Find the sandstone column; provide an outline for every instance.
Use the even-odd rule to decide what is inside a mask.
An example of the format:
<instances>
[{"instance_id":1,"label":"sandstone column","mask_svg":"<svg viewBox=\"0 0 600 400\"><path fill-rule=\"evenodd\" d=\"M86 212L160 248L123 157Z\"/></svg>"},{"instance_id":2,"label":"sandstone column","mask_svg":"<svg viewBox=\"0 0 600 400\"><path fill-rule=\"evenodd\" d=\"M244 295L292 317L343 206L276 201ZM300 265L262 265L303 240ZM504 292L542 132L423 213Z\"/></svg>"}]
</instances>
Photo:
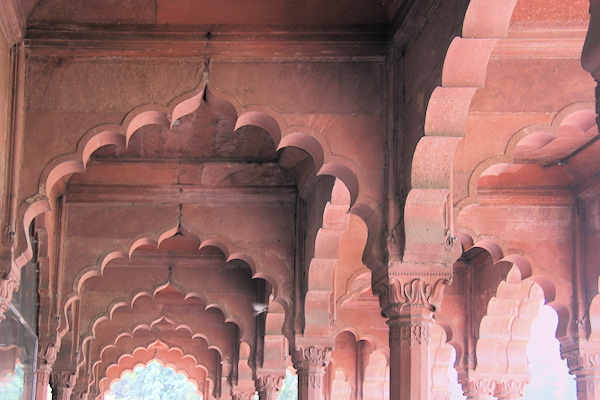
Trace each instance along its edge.
<instances>
[{"instance_id":1,"label":"sandstone column","mask_svg":"<svg viewBox=\"0 0 600 400\"><path fill-rule=\"evenodd\" d=\"M390 400L430 400L431 370L429 353L434 311L438 309L441 302L444 286L449 283L450 276L441 272L435 274L424 271L422 278L417 274L396 274L385 278L374 285L374 293L379 295L383 315L388 318L390 355Z\"/></svg>"},{"instance_id":2,"label":"sandstone column","mask_svg":"<svg viewBox=\"0 0 600 400\"><path fill-rule=\"evenodd\" d=\"M293 356L293 362L298 374L298 400L320 400L324 398L323 391L323 378L326 368L329 363L333 345L322 344L321 341L317 341L313 344L304 340L301 344L296 344L295 350Z\"/></svg>"},{"instance_id":3,"label":"sandstone column","mask_svg":"<svg viewBox=\"0 0 600 400\"><path fill-rule=\"evenodd\" d=\"M53 366L57 356L57 348L55 343L49 343L45 342L38 345L38 356L36 376L35 395L36 400L47 400L48 387Z\"/></svg>"},{"instance_id":4,"label":"sandstone column","mask_svg":"<svg viewBox=\"0 0 600 400\"><path fill-rule=\"evenodd\" d=\"M262 375L257 377L256 382L256 386L259 396L259 400L277 400L282 383L284 379L284 375Z\"/></svg>"},{"instance_id":5,"label":"sandstone column","mask_svg":"<svg viewBox=\"0 0 600 400\"><path fill-rule=\"evenodd\" d=\"M600 343L589 342L581 340L580 342L569 349L561 349L562 357L567 359L567 363L571 374L576 375L577 396L578 400L600 400Z\"/></svg>"},{"instance_id":6,"label":"sandstone column","mask_svg":"<svg viewBox=\"0 0 600 400\"><path fill-rule=\"evenodd\" d=\"M50 382L52 389L52 400L70 400L72 395L73 389L76 383L77 376L75 372L69 371L53 371L50 376Z\"/></svg>"}]
</instances>

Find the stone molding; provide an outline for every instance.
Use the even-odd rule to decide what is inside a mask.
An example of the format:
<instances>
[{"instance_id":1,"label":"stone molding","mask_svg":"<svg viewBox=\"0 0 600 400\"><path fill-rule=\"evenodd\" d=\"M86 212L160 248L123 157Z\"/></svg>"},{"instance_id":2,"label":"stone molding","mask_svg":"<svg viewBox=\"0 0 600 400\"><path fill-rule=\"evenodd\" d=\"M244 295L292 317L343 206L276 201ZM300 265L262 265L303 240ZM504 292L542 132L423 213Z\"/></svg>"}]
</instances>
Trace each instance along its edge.
<instances>
[{"instance_id":1,"label":"stone molding","mask_svg":"<svg viewBox=\"0 0 600 400\"><path fill-rule=\"evenodd\" d=\"M411 275L404 277L400 276L388 277L377 283L373 288L373 293L379 297L383 315L388 318L398 317L407 313L410 308L421 308L429 312L433 312L439 309L442 301L444 287L451 282L451 275L443 274L439 274L442 276L434 275L425 276L426 278Z\"/></svg>"}]
</instances>

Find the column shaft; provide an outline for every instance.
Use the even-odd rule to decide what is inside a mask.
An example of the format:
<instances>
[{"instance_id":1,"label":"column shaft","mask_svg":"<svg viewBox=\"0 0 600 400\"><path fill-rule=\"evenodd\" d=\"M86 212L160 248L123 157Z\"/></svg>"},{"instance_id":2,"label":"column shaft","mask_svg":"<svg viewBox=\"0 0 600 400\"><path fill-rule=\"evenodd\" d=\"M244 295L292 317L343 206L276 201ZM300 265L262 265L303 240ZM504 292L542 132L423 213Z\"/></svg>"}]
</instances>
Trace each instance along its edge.
<instances>
[{"instance_id":1,"label":"column shaft","mask_svg":"<svg viewBox=\"0 0 600 400\"><path fill-rule=\"evenodd\" d=\"M390 400L428 400L430 392L430 369L429 351L431 326L433 322L431 317L419 315L413 316L408 315L391 319L387 322L390 328Z\"/></svg>"}]
</instances>

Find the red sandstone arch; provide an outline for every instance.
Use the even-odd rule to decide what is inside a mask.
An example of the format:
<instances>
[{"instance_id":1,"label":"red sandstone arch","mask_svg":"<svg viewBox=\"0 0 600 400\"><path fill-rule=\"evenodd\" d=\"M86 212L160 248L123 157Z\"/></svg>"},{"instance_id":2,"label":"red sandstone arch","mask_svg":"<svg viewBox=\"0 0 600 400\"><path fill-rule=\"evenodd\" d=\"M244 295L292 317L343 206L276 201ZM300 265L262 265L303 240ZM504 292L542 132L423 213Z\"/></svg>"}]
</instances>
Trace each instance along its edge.
<instances>
[{"instance_id":1,"label":"red sandstone arch","mask_svg":"<svg viewBox=\"0 0 600 400\"><path fill-rule=\"evenodd\" d=\"M516 4L516 0L505 2L491 2L480 0L472 0L467 10L463 27L463 36L455 38L447 52L442 73L442 85L436 88L432 94L428 104L425 121L425 136L418 142L413 159L411 175L411 190L406 200L405 211L405 222L406 240L404 260L410 262L451 262L458 258L460 250L454 243L454 230L451 211L453 198L447 199L452 191L452 170L454 153L465 132L470 103L478 88L485 86L485 80L488 62L497 38L506 37L513 10ZM448 243L447 248L439 247L439 243ZM436 159L432 160L428 154L436 154Z\"/></svg>"},{"instance_id":2,"label":"red sandstone arch","mask_svg":"<svg viewBox=\"0 0 600 400\"><path fill-rule=\"evenodd\" d=\"M470 204L478 203L478 187L525 185L553 188L561 186L574 187L580 186L596 172L591 160L596 158L599 152L598 139L598 128L595 122L596 114L591 103L577 103L568 106L556 114L551 125L530 125L518 131L508 140L504 154L483 160L473 171L469 181L468 196L457 201L457 207L460 211Z\"/></svg>"},{"instance_id":3,"label":"red sandstone arch","mask_svg":"<svg viewBox=\"0 0 600 400\"><path fill-rule=\"evenodd\" d=\"M154 106L141 106L130 112L121 125L103 125L92 129L83 136L73 154L57 157L46 166L40 178L39 192L24 202L19 211L25 230L20 232L17 242L15 265L19 268L31 258L31 243L24 233L34 218L44 212L50 211L52 207L50 199L56 196L58 188L57 184L75 173L84 173L86 165L92 153L104 145L127 145L128 140L139 128L149 125L159 125L171 128L176 120L196 110L203 101L210 106L212 110L231 119L237 118L236 128L250 124L254 124L266 130L272 137L278 149L291 146L303 150L313 157L318 174L332 175L343 181L351 192L352 212L365 220L369 229L369 240L364 255L365 259L369 259L379 225L376 221L378 214L377 202L372 200L372 195L368 193L359 197L357 168L347 159L331 154L325 137L307 127L287 126L283 118L276 111L263 106L242 108L239 104L227 102L212 92L203 81L197 89L174 100L166 107Z\"/></svg>"},{"instance_id":4,"label":"red sandstone arch","mask_svg":"<svg viewBox=\"0 0 600 400\"><path fill-rule=\"evenodd\" d=\"M442 83L431 95L425 119L425 135L420 141L414 154L411 179L412 189L406 201L405 213L406 241L405 259L409 261L419 260L419 255L426 253L432 261L453 259L452 255L443 255L444 251L434 245L448 240L449 245L454 236L452 216L446 217L445 210L451 208L446 205L448 193L453 192L451 201L455 202L464 197L463 193L468 191L468 187L462 188L464 177L454 174L453 157L459 146L460 138L465 136L470 109L474 97L485 88L489 73L488 63L494 52L500 58L507 47L504 39L508 37L509 29L519 32L517 27L526 13L521 10L518 0L495 2L474 0L469 3L463 26L462 37L455 38L447 52L442 73ZM575 57L579 51L574 45L568 49ZM429 160L428 155L433 153L437 155L437 160ZM470 171L459 171L464 175ZM455 257L457 252L450 251ZM459 155L464 156L465 150ZM513 16L515 8L517 13Z\"/></svg>"},{"instance_id":5,"label":"red sandstone arch","mask_svg":"<svg viewBox=\"0 0 600 400\"><path fill-rule=\"evenodd\" d=\"M457 350L457 365L461 382L469 380L482 380L491 382L495 385L503 384L512 379L523 382L528 382L527 368L528 364L525 348L529 341L532 322L538 315L540 305L545 302L557 312L559 319L556 336L560 340L567 339L567 329L570 322L570 311L557 297L557 290L553 281L542 273L536 272L527 258L514 252L505 256L500 243L487 236L477 242L462 233L462 236L467 239L463 245L467 254L472 253L473 257L478 259L483 253L490 259L490 267L507 273L486 302L486 310L479 324L477 341L474 346L475 363L467 365L466 361L461 359L460 346L453 345ZM439 374L438 385L443 392L446 383L444 377L448 367L444 356L440 360L433 359L434 387L436 383L435 376ZM452 344L451 336L436 343L436 348L443 352ZM443 314L435 321L444 323ZM443 336L452 330L445 329ZM485 288L479 287L480 294ZM469 331L462 335L470 336ZM477 310L472 313L476 318ZM477 274L478 266L473 272Z\"/></svg>"},{"instance_id":6,"label":"red sandstone arch","mask_svg":"<svg viewBox=\"0 0 600 400\"><path fill-rule=\"evenodd\" d=\"M215 350L222 355L226 353L223 342L216 336L204 330L199 330L202 328L202 324L207 322L202 319L202 315L196 315L189 321L177 321L175 317L170 316L168 320L172 323L177 323L176 329L184 329L188 331L195 337L199 337L206 341L209 348ZM149 293L141 293L132 300L131 304L119 304L113 307L110 311L110 316L100 317L94 320L91 333L82 339L82 348L85 349L87 345L91 346L91 342L95 340L97 332L101 328L106 329L101 325L112 325L111 323L114 319L115 314L122 310L126 312L134 309L136 300L144 297L153 300L154 296ZM113 337L115 341L124 334L128 333L132 334L138 329L145 327L149 329L153 323L165 317L160 313L148 316L144 308L144 313L146 317L144 320L137 320L125 331L118 329L121 325L117 324L112 331L114 332ZM239 330L241 327L233 322L227 321L226 316L222 314L223 320L223 324L228 323L233 323ZM185 296L186 300L190 297ZM100 350L100 354L104 350Z\"/></svg>"},{"instance_id":7,"label":"red sandstone arch","mask_svg":"<svg viewBox=\"0 0 600 400\"><path fill-rule=\"evenodd\" d=\"M175 348L171 348L158 341L145 348L137 348L130 354L120 358L118 364L114 364L108 367L106 371L106 376L99 381L99 393L102 395L109 391L113 383L121 379L126 374L141 366L145 367L152 362L157 361L165 368L172 368L179 374L183 374L187 379L195 385L197 392L203 395L203 398L207 398L206 389L214 387L214 382L208 377L206 368L199 364L194 364L195 360L189 356L185 356Z\"/></svg>"},{"instance_id":8,"label":"red sandstone arch","mask_svg":"<svg viewBox=\"0 0 600 400\"><path fill-rule=\"evenodd\" d=\"M106 252L104 256L100 257L98 264L82 269L75 280L73 287L73 291L65 302L65 307L80 296L81 291L87 280L93 277L100 277L104 276L104 270L108 263L114 260L121 259L130 260L136 249L146 246L158 249L162 242L174 236L179 228L165 227L153 236L141 235L131 240L125 248L120 250L116 249ZM240 260L250 267L254 278L263 276L271 277L267 274L259 274L253 258L241 250L230 255L230 245L222 239L212 236L203 242L195 235L183 230L183 235L198 243L198 250L211 246L220 249L226 258L226 262ZM241 327L240 321L225 302L211 299L204 294L193 290L179 288L186 297L196 297L200 299L206 304L207 308L216 307L224 314L227 320L234 321ZM173 283L169 275L163 280L155 283L153 287L148 289L139 291L131 294L129 299L121 299L107 308L108 312L103 318L110 317L114 310L120 306L132 304L139 295L151 295L156 293L163 285L170 284L178 287L177 283ZM276 279L268 280L276 294L279 283ZM289 301L282 299L283 305L288 305Z\"/></svg>"},{"instance_id":9,"label":"red sandstone arch","mask_svg":"<svg viewBox=\"0 0 600 400\"><path fill-rule=\"evenodd\" d=\"M117 336L113 343L102 347L100 358L90 366L91 380L86 383L89 388L98 382L102 388L102 381L108 378L113 380L119 377L123 368L123 359L127 359L128 355L130 360L126 366L132 369L131 360L131 354L140 349L147 349L159 343L170 351L175 349L181 359L188 359L187 365L176 364L181 368L186 369L191 372L189 360L193 361L191 369L200 368L204 371L204 378L214 381L217 375L216 368L221 357L216 349L209 349L206 341L197 339L197 335L193 335L190 330L175 328L175 331L181 331L184 335L177 338L161 337L162 328L155 332L152 326L163 326L172 330L175 326L163 316L147 326L139 326L130 333L123 333ZM117 365L122 366L117 369Z\"/></svg>"},{"instance_id":10,"label":"red sandstone arch","mask_svg":"<svg viewBox=\"0 0 600 400\"><path fill-rule=\"evenodd\" d=\"M363 394L363 400L372 400L389 399L389 389L388 391L390 376L388 356L380 350L375 350L370 356L364 373Z\"/></svg>"},{"instance_id":11,"label":"red sandstone arch","mask_svg":"<svg viewBox=\"0 0 600 400\"><path fill-rule=\"evenodd\" d=\"M305 303L305 336L320 336L327 335L333 318L335 305L334 292L336 274L335 270L339 252L341 233L348 228L349 217L346 213L349 207L348 192L341 181L336 181L332 192L331 201L326 204L323 215L323 225L317 233L315 243L314 258L310 260L308 271L308 285Z\"/></svg>"}]
</instances>

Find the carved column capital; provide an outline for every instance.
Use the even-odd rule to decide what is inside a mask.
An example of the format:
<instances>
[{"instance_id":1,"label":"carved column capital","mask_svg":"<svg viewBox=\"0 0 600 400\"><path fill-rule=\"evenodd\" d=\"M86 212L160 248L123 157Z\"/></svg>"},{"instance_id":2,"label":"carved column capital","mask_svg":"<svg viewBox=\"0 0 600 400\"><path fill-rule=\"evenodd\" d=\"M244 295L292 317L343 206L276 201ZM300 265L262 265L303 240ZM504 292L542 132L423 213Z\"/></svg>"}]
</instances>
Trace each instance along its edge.
<instances>
[{"instance_id":1,"label":"carved column capital","mask_svg":"<svg viewBox=\"0 0 600 400\"><path fill-rule=\"evenodd\" d=\"M496 381L487 378L479 377L470 377L459 377L459 382L462 387L464 395L469 399L488 399L494 392L496 385Z\"/></svg>"},{"instance_id":2,"label":"carved column capital","mask_svg":"<svg viewBox=\"0 0 600 400\"><path fill-rule=\"evenodd\" d=\"M508 400L519 399L523 397L523 392L527 383L529 382L529 377L524 377L522 378L517 378L511 379L501 380L497 382L494 394L499 400Z\"/></svg>"},{"instance_id":3,"label":"carved column capital","mask_svg":"<svg viewBox=\"0 0 600 400\"><path fill-rule=\"evenodd\" d=\"M578 399L600 399L600 343L588 342L582 341L569 347L561 347L561 356L566 359L570 372L576 376L576 382Z\"/></svg>"},{"instance_id":4,"label":"carved column capital","mask_svg":"<svg viewBox=\"0 0 600 400\"><path fill-rule=\"evenodd\" d=\"M294 366L297 370L304 369L315 366L316 367L325 367L329 364L331 353L334 347L330 346L308 345L304 346L300 345L295 348L293 359Z\"/></svg>"},{"instance_id":5,"label":"carved column capital","mask_svg":"<svg viewBox=\"0 0 600 400\"><path fill-rule=\"evenodd\" d=\"M240 391L238 392L234 391L233 394L233 400L253 400L254 398L254 392L244 391Z\"/></svg>"},{"instance_id":6,"label":"carved column capital","mask_svg":"<svg viewBox=\"0 0 600 400\"><path fill-rule=\"evenodd\" d=\"M437 274L432 276L420 277L413 274L404 275L396 274L398 275L389 276L379 281L373 288L373 293L379 296L382 311L382 315L388 318L395 318L413 313L416 308L426 314L431 314L440 308L441 303L445 286L451 282L451 274Z\"/></svg>"},{"instance_id":7,"label":"carved column capital","mask_svg":"<svg viewBox=\"0 0 600 400\"><path fill-rule=\"evenodd\" d=\"M257 377L256 384L257 382L257 388L259 391L264 389L267 390L274 390L279 391L279 390L285 376L265 375L267 376L261 376Z\"/></svg>"},{"instance_id":8,"label":"carved column capital","mask_svg":"<svg viewBox=\"0 0 600 400\"><path fill-rule=\"evenodd\" d=\"M600 370L600 344L592 345L588 343L581 343L576 347L569 349L561 349L561 356L567 360L567 364L571 373L576 375L589 373L593 373L594 370Z\"/></svg>"},{"instance_id":9,"label":"carved column capital","mask_svg":"<svg viewBox=\"0 0 600 400\"><path fill-rule=\"evenodd\" d=\"M53 387L68 388L73 389L76 383L77 377L76 372L68 371L57 371L50 374L50 382Z\"/></svg>"},{"instance_id":10,"label":"carved column capital","mask_svg":"<svg viewBox=\"0 0 600 400\"><path fill-rule=\"evenodd\" d=\"M283 375L277 375L270 374L256 377L256 386L259 396L259 400L276 400L278 396L284 377Z\"/></svg>"},{"instance_id":11,"label":"carved column capital","mask_svg":"<svg viewBox=\"0 0 600 400\"><path fill-rule=\"evenodd\" d=\"M499 400L514 400L522 398L524 389L526 385L530 380L529 374L488 373L482 373L473 371L469 371L466 375L459 375L459 382L462 386L464 394L468 399L484 399L488 400L492 394Z\"/></svg>"},{"instance_id":12,"label":"carved column capital","mask_svg":"<svg viewBox=\"0 0 600 400\"><path fill-rule=\"evenodd\" d=\"M329 363L333 346L332 340L328 338L297 338L293 354L293 362L294 366L298 372L298 400L318 400L322 399L323 393L323 376L326 368Z\"/></svg>"},{"instance_id":13,"label":"carved column capital","mask_svg":"<svg viewBox=\"0 0 600 400\"><path fill-rule=\"evenodd\" d=\"M71 400L71 395L76 384L77 378L77 373L72 371L53 371L50 375L50 384L52 388L53 394L53 399L55 398L59 400Z\"/></svg>"}]
</instances>

